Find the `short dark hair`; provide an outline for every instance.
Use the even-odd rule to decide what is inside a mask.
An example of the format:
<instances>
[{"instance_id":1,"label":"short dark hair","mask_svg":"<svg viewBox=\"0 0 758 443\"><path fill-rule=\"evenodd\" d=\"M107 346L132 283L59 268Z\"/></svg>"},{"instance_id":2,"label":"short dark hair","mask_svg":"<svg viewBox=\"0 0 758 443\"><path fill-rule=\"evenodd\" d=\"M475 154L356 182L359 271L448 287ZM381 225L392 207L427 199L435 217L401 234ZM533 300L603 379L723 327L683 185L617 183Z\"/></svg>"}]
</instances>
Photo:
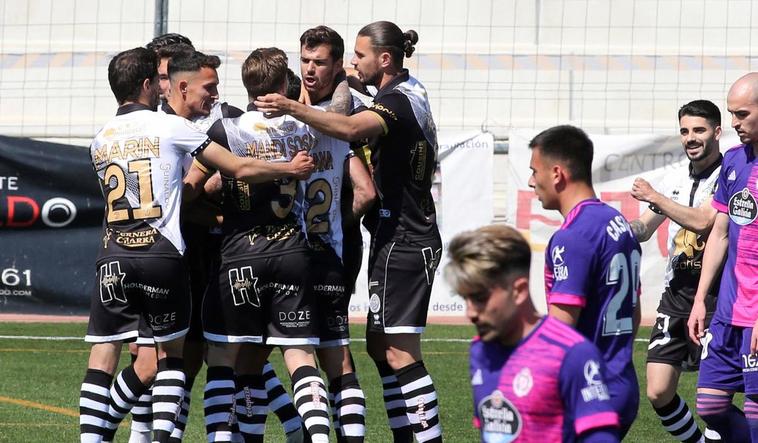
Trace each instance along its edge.
<instances>
[{"instance_id":1,"label":"short dark hair","mask_svg":"<svg viewBox=\"0 0 758 443\"><path fill-rule=\"evenodd\" d=\"M721 114L719 108L715 104L708 100L695 100L683 105L678 112L678 117L681 121L682 116L690 116L701 117L707 120L714 128L721 125Z\"/></svg>"},{"instance_id":2,"label":"short dark hair","mask_svg":"<svg viewBox=\"0 0 758 443\"><path fill-rule=\"evenodd\" d=\"M287 69L287 80L288 84L286 97L293 100L297 100L300 98L301 90L301 80L291 69Z\"/></svg>"},{"instance_id":3,"label":"short dark hair","mask_svg":"<svg viewBox=\"0 0 758 443\"><path fill-rule=\"evenodd\" d=\"M333 61L344 58L344 42L341 36L333 29L323 25L322 25L306 30L300 37L300 46L310 49L323 44L326 44L330 46L330 55Z\"/></svg>"},{"instance_id":4,"label":"short dark hair","mask_svg":"<svg viewBox=\"0 0 758 443\"><path fill-rule=\"evenodd\" d=\"M181 56L182 57L190 55L196 51L191 45L180 43L179 44L167 45L162 47L156 51L158 58L159 62L165 58L172 59L172 58Z\"/></svg>"},{"instance_id":5,"label":"short dark hair","mask_svg":"<svg viewBox=\"0 0 758 443\"><path fill-rule=\"evenodd\" d=\"M548 129L541 132L530 141L529 148L539 149L541 154L554 160L561 162L569 172L571 180L583 182L592 186L592 163L594 150L592 141L582 129L569 125L560 125Z\"/></svg>"},{"instance_id":6,"label":"short dark hair","mask_svg":"<svg viewBox=\"0 0 758 443\"><path fill-rule=\"evenodd\" d=\"M403 33L397 25L388 21L376 21L365 26L358 32L358 36L365 36L369 37L376 53L377 52L389 51L392 57L393 63L396 67L403 67L403 56L410 57L413 53L415 49L414 45L418 42L418 35L416 31L410 30Z\"/></svg>"},{"instance_id":7,"label":"short dark hair","mask_svg":"<svg viewBox=\"0 0 758 443\"><path fill-rule=\"evenodd\" d=\"M204 54L198 51L194 51L190 53L177 53L169 60L168 67L168 74L170 78L180 72L196 72L205 67L209 68L216 69L220 66L220 60L218 56Z\"/></svg>"},{"instance_id":8,"label":"short dark hair","mask_svg":"<svg viewBox=\"0 0 758 443\"><path fill-rule=\"evenodd\" d=\"M156 37L152 39L152 41L146 45L147 49L157 52L163 47L178 44L183 44L193 46L191 40L187 37L177 33L167 33Z\"/></svg>"},{"instance_id":9,"label":"short dark hair","mask_svg":"<svg viewBox=\"0 0 758 443\"><path fill-rule=\"evenodd\" d=\"M288 60L286 53L280 49L275 47L269 48L259 48L252 51L242 65L241 69L242 79L244 85L248 93L248 98L254 98L260 95L276 92L287 80Z\"/></svg>"},{"instance_id":10,"label":"short dark hair","mask_svg":"<svg viewBox=\"0 0 758 443\"><path fill-rule=\"evenodd\" d=\"M153 81L157 81L157 68L158 64L155 52L142 47L139 47L121 52L111 59L108 68L108 78L111 89L118 103L122 104L127 101L136 101L140 95L145 78Z\"/></svg>"}]
</instances>

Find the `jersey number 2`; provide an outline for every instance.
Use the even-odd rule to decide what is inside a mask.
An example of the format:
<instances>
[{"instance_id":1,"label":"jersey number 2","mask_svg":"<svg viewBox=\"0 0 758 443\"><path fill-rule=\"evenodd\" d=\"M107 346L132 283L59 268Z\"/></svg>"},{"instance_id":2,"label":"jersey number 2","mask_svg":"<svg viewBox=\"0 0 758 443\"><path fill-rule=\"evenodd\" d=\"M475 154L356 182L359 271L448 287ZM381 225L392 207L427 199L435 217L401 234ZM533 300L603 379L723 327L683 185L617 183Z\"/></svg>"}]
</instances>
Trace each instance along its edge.
<instances>
[{"instance_id":1,"label":"jersey number 2","mask_svg":"<svg viewBox=\"0 0 758 443\"><path fill-rule=\"evenodd\" d=\"M641 256L639 252L635 250L629 255L629 261L624 253L617 253L612 257L606 280L606 285L611 286L615 286L617 290L608 304L604 318L603 333L604 336L618 335L628 334L633 332L633 320L631 316L625 317L619 317L619 313L628 295L632 296L632 306L636 306L637 302L637 292L639 285L639 277Z\"/></svg>"}]
</instances>

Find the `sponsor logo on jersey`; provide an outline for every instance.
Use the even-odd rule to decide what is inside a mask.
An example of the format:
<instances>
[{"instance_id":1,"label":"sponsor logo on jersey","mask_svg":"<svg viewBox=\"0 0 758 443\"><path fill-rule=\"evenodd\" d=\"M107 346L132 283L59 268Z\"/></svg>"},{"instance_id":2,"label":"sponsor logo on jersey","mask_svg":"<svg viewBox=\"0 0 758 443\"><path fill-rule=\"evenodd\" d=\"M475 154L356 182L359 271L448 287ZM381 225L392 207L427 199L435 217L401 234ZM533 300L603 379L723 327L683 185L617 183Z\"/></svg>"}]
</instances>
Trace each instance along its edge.
<instances>
[{"instance_id":1,"label":"sponsor logo on jersey","mask_svg":"<svg viewBox=\"0 0 758 443\"><path fill-rule=\"evenodd\" d=\"M127 302L124 290L123 282L126 274L121 271L120 262L114 261L100 265L99 291L102 303L107 303L113 301L114 299L123 303Z\"/></svg>"},{"instance_id":2,"label":"sponsor logo on jersey","mask_svg":"<svg viewBox=\"0 0 758 443\"><path fill-rule=\"evenodd\" d=\"M379 209L379 217L382 218L390 218L391 216L391 210L387 209Z\"/></svg>"},{"instance_id":3,"label":"sponsor logo on jersey","mask_svg":"<svg viewBox=\"0 0 758 443\"><path fill-rule=\"evenodd\" d=\"M379 312L381 306L381 302L379 296L375 293L373 293L370 298L369 305L370 312L374 313L375 314Z\"/></svg>"},{"instance_id":4,"label":"sponsor logo on jersey","mask_svg":"<svg viewBox=\"0 0 758 443\"><path fill-rule=\"evenodd\" d=\"M527 395L531 390L534 383L531 371L528 367L523 367L513 379L513 391L515 395L519 397L523 397Z\"/></svg>"},{"instance_id":5,"label":"sponsor logo on jersey","mask_svg":"<svg viewBox=\"0 0 758 443\"><path fill-rule=\"evenodd\" d=\"M244 266L246 267L228 269L228 276L233 302L236 307L246 303L256 307L260 307L260 300L257 286L258 278L253 275L253 270L251 266Z\"/></svg>"},{"instance_id":6,"label":"sponsor logo on jersey","mask_svg":"<svg viewBox=\"0 0 758 443\"><path fill-rule=\"evenodd\" d=\"M753 222L758 215L758 204L748 188L744 187L740 192L733 194L728 203L729 216L732 221L741 226L747 225Z\"/></svg>"},{"instance_id":7,"label":"sponsor logo on jersey","mask_svg":"<svg viewBox=\"0 0 758 443\"><path fill-rule=\"evenodd\" d=\"M569 270L564 261L563 255L565 252L565 246L554 246L551 251L551 256L554 267L554 277L556 281L562 281L568 279L569 274Z\"/></svg>"},{"instance_id":8,"label":"sponsor logo on jersey","mask_svg":"<svg viewBox=\"0 0 758 443\"><path fill-rule=\"evenodd\" d=\"M600 370L600 366L598 362L594 360L587 360L583 371L587 387L583 388L581 391L582 398L586 402L597 400L604 401L610 399L607 386L602 380Z\"/></svg>"},{"instance_id":9,"label":"sponsor logo on jersey","mask_svg":"<svg viewBox=\"0 0 758 443\"><path fill-rule=\"evenodd\" d=\"M432 284L435 273L440 261L441 257L441 249L437 249L435 252L432 247L426 247L421 250L424 259L425 265L425 273L428 286Z\"/></svg>"},{"instance_id":10,"label":"sponsor logo on jersey","mask_svg":"<svg viewBox=\"0 0 758 443\"><path fill-rule=\"evenodd\" d=\"M742 359L743 363L743 367L742 372L745 373L750 372L754 372L758 371L758 356L755 354L741 354Z\"/></svg>"},{"instance_id":11,"label":"sponsor logo on jersey","mask_svg":"<svg viewBox=\"0 0 758 443\"><path fill-rule=\"evenodd\" d=\"M520 434L522 427L522 419L518 411L515 407L504 395L501 391L496 389L491 394L480 401L478 406L479 416L481 420L482 441L489 442L508 443L514 441Z\"/></svg>"},{"instance_id":12,"label":"sponsor logo on jersey","mask_svg":"<svg viewBox=\"0 0 758 443\"><path fill-rule=\"evenodd\" d=\"M154 228L150 228L131 232L127 231L114 231L115 235L115 243L121 246L129 248L140 248L149 246L155 244L159 234L158 230Z\"/></svg>"}]
</instances>

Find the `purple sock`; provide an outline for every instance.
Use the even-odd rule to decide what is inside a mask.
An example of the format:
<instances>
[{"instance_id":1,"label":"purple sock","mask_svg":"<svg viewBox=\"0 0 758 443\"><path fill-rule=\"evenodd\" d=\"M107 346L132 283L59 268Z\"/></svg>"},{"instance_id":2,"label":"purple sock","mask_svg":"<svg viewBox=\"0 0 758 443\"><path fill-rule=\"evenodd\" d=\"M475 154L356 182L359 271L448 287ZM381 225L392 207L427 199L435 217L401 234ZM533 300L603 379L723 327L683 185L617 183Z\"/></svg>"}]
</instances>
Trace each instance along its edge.
<instances>
[{"instance_id":1,"label":"purple sock","mask_svg":"<svg viewBox=\"0 0 758 443\"><path fill-rule=\"evenodd\" d=\"M732 395L721 395L697 393L697 413L709 427L719 433L724 441L739 441L743 442L750 441L750 429L744 414L736 407L732 403Z\"/></svg>"}]
</instances>

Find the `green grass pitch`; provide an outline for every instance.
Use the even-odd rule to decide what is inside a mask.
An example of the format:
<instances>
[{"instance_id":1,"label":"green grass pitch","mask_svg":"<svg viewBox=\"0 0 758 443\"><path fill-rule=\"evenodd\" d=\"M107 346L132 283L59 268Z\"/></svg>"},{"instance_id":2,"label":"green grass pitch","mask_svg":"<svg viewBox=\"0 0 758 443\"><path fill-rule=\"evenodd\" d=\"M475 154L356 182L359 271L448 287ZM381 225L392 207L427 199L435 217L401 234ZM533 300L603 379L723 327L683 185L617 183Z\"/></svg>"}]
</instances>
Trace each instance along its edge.
<instances>
[{"instance_id":1,"label":"green grass pitch","mask_svg":"<svg viewBox=\"0 0 758 443\"><path fill-rule=\"evenodd\" d=\"M0 442L62 442L78 441L78 403L79 389L86 366L88 347L82 340L37 340L10 338L0 338ZM446 441L453 442L476 442L478 436L471 424L472 405L468 375L468 343L460 339L470 339L475 329L469 326L450 326L432 325L425 332L423 349L426 364L434 380L439 395L441 419ZM387 442L391 440L382 403L381 389L378 375L366 352L364 342L354 342L353 349L359 377L367 398L367 442ZM634 442L654 442L674 441L662 428L645 397L644 362L647 342L635 342L635 362L641 386L641 398L638 418L625 441ZM0 336L84 337L86 324L4 323L0 325ZM191 415L185 442L205 442L202 413L202 387L205 383L203 370L193 391ZM693 408L694 402L696 374L683 374L679 392ZM283 436L278 420L272 414L267 421L267 442L282 442ZM280 355L274 352L271 359L285 386L289 385ZM128 439L128 430L123 424L115 441L125 443ZM363 337L363 326L357 325L352 328L353 337ZM643 328L639 336L646 339L649 335L649 328ZM121 358L122 364L130 360L125 352Z\"/></svg>"}]
</instances>

